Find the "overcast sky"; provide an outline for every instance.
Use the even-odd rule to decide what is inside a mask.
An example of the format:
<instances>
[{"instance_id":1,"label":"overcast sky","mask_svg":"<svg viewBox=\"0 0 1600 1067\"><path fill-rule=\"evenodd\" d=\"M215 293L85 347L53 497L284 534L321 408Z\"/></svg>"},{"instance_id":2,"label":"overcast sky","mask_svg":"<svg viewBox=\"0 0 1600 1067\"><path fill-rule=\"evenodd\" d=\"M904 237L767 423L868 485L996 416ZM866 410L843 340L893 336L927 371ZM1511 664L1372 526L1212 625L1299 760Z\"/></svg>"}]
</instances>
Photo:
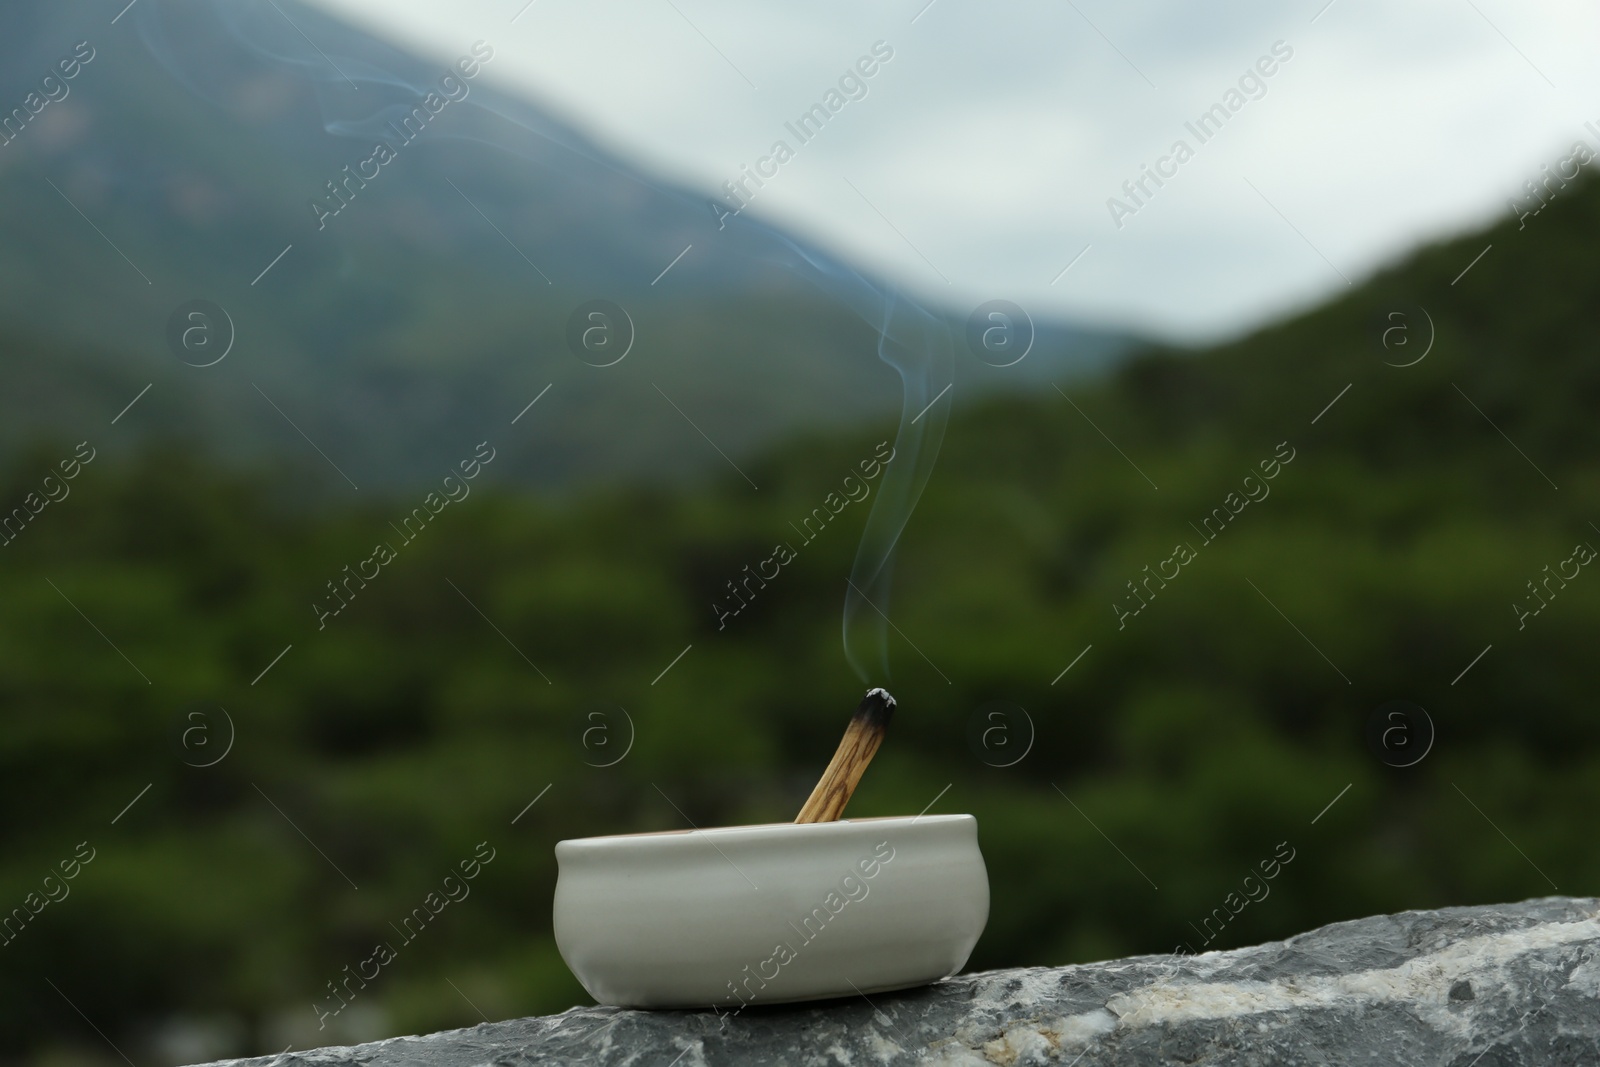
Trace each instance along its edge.
<instances>
[{"instance_id":1,"label":"overcast sky","mask_svg":"<svg viewBox=\"0 0 1600 1067\"><path fill-rule=\"evenodd\" d=\"M750 208L931 294L944 291L958 306L1000 296L1037 310L1194 341L1233 333L1334 293L1423 240L1510 213L1508 199L1582 139L1599 151L1600 84L1600 7L1575 0L1364 0L1116 4L1113 0L745 3L721 0L316 0L324 6L400 44L450 62L480 37L498 49L487 76L537 99L626 157L713 196L783 140L794 150ZM894 51L813 140L802 145L787 128L880 40ZM1184 127L1213 104L1243 103L1205 143ZM1260 98L1226 95L1281 40ZM1158 164L1171 175L1133 201L1121 186ZM1107 200L1115 195L1136 211L1114 221ZM1194 156L1161 162L1179 138Z\"/></svg>"}]
</instances>

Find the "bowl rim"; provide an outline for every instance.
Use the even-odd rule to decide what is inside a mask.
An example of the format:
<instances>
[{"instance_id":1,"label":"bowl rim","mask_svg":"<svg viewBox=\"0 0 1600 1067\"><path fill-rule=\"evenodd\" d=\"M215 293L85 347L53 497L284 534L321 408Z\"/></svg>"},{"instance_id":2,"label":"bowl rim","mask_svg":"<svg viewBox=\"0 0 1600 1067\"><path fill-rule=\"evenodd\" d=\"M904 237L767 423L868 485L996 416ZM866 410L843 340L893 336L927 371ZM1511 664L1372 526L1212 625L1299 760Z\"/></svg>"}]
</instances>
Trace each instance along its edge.
<instances>
[{"instance_id":1,"label":"bowl rim","mask_svg":"<svg viewBox=\"0 0 1600 1067\"><path fill-rule=\"evenodd\" d=\"M787 833L824 833L833 832L830 828L864 824L903 823L909 826L924 822L934 825L976 821L975 816L967 813L941 813L912 816L873 816L808 823L784 822L667 830L593 836L559 840L556 846L595 847L675 837L759 831L766 831L769 836Z\"/></svg>"}]
</instances>

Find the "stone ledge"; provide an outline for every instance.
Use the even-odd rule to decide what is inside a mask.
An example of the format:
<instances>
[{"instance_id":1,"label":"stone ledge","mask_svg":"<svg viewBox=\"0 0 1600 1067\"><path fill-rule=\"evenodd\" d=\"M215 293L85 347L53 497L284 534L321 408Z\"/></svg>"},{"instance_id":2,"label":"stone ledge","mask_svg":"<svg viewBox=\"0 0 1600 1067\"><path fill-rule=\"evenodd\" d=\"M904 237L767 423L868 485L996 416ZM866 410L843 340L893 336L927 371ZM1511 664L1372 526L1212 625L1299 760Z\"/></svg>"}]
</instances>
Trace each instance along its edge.
<instances>
[{"instance_id":1,"label":"stone ledge","mask_svg":"<svg viewBox=\"0 0 1600 1067\"><path fill-rule=\"evenodd\" d=\"M1059 968L1028 968L970 974L912 991L797 1006L750 1009L726 1020L708 1012L649 1012L593 1007L424 1036L234 1061L234 1067L502 1067L575 1063L637 1067L700 1067L725 1064L818 1067L909 1064L1110 1067L1224 1064L1323 1067L1382 1064L1494 1067L1600 1064L1600 899L1552 897L1507 905L1408 912L1335 924L1279 942L1196 956L1149 956Z\"/></svg>"}]
</instances>

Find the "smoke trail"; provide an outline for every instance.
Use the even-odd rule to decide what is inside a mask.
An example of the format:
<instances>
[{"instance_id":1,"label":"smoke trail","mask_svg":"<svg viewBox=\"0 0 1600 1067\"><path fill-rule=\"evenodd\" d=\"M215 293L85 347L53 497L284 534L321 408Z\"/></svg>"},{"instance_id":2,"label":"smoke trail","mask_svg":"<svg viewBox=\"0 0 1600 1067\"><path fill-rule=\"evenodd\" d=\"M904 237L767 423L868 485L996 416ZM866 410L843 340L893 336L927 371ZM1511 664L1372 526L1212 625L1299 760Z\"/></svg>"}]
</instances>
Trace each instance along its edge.
<instances>
[{"instance_id":1,"label":"smoke trail","mask_svg":"<svg viewBox=\"0 0 1600 1067\"><path fill-rule=\"evenodd\" d=\"M886 285L874 282L818 251L806 249L780 233L741 215L729 225L759 229L775 248L785 249L796 261L791 265L878 329L878 356L896 371L902 382L903 400L894 453L872 507L846 585L842 625L843 648L848 662L864 683L889 678L887 609L895 549L934 467L948 418L949 404L933 404L954 381L954 334L946 319Z\"/></svg>"},{"instance_id":2,"label":"smoke trail","mask_svg":"<svg viewBox=\"0 0 1600 1067\"><path fill-rule=\"evenodd\" d=\"M953 349L950 326L919 306L891 298L878 355L900 374L904 395L901 420L895 443L895 462L891 464L869 517L854 561L846 593L842 629L846 657L863 682L873 682L872 668L885 680L889 677L887 607L894 550L936 462L950 405L933 403L953 380Z\"/></svg>"}]
</instances>

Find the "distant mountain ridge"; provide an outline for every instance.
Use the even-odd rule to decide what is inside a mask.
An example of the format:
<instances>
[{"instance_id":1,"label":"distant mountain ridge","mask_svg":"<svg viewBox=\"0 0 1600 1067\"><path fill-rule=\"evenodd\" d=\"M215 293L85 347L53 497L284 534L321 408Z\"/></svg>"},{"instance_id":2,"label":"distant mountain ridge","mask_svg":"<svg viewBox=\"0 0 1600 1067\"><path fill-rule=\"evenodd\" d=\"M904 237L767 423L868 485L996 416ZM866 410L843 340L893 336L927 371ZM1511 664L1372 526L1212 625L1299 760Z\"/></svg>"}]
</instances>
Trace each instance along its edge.
<instances>
[{"instance_id":1,"label":"distant mountain ridge","mask_svg":"<svg viewBox=\"0 0 1600 1067\"><path fill-rule=\"evenodd\" d=\"M102 425L148 384L149 393L119 421L119 433L187 435L218 454L330 462L357 484L406 485L429 480L437 458L499 433L509 455L501 474L533 485L676 476L721 466L715 447L737 458L785 433L898 412L899 380L876 356L875 331L783 261L801 241L745 224L721 227L708 199L645 175L539 107L498 91L482 74L405 54L315 9L286 2L242 7L144 0L113 24L54 7L7 12L0 100L18 99L81 40L96 51L61 102L52 104L0 158L0 330L6 336L4 442ZM999 369L963 352L953 399L1096 370L1130 347L1121 336L1040 321L1028 359ZM602 369L579 360L566 341L574 311L595 298L623 308L634 341L624 361ZM187 366L169 349L169 319L195 299L220 306L226 318L205 328L235 335L227 357L208 367ZM401 122L432 93L446 102L392 158L375 162L379 131ZM460 41L462 59L493 72L493 44ZM951 327L959 332L968 309L951 309Z\"/></svg>"}]
</instances>

